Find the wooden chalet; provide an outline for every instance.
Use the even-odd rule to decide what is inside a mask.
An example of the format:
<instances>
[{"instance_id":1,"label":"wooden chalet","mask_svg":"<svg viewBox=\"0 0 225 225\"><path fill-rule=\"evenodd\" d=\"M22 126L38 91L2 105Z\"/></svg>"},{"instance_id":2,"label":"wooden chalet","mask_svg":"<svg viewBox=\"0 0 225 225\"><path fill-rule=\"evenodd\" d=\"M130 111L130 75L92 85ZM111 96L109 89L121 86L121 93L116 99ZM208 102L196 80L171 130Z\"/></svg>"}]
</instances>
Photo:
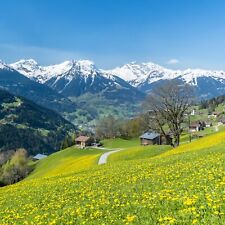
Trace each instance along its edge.
<instances>
[{"instance_id":1,"label":"wooden chalet","mask_svg":"<svg viewBox=\"0 0 225 225\"><path fill-rule=\"evenodd\" d=\"M93 139L91 137L85 136L79 136L79 137L75 139L76 145L80 146L81 148L85 148L87 146L91 146L92 142L93 144Z\"/></svg>"},{"instance_id":2,"label":"wooden chalet","mask_svg":"<svg viewBox=\"0 0 225 225\"><path fill-rule=\"evenodd\" d=\"M195 122L194 122L190 124L189 128L189 132L197 132L203 130L204 130L204 128L205 126L203 122L199 121Z\"/></svg>"},{"instance_id":3,"label":"wooden chalet","mask_svg":"<svg viewBox=\"0 0 225 225\"><path fill-rule=\"evenodd\" d=\"M170 135L165 136L160 134L153 131L148 131L150 132L147 132L140 136L140 139L141 145L171 145L172 143L172 139Z\"/></svg>"}]
</instances>

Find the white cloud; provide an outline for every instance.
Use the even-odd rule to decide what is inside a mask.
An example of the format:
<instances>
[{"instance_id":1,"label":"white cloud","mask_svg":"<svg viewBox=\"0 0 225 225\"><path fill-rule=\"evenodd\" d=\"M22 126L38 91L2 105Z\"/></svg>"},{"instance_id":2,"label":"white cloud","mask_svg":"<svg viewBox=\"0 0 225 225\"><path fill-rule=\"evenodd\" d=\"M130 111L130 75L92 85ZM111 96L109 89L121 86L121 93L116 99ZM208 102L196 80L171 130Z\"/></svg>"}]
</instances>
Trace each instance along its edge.
<instances>
[{"instance_id":1,"label":"white cloud","mask_svg":"<svg viewBox=\"0 0 225 225\"><path fill-rule=\"evenodd\" d=\"M174 65L179 63L179 60L177 59L173 59L175 58L168 60L167 63L169 65Z\"/></svg>"}]
</instances>

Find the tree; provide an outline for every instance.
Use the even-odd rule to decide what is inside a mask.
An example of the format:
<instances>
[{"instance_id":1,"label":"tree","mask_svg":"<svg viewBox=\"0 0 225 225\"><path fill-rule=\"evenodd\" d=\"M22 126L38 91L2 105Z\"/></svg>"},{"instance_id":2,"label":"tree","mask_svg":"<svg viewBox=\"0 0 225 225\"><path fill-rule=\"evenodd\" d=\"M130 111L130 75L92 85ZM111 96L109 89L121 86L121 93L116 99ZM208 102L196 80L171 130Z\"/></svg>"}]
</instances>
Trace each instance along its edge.
<instances>
[{"instance_id":1,"label":"tree","mask_svg":"<svg viewBox=\"0 0 225 225\"><path fill-rule=\"evenodd\" d=\"M161 85L156 87L147 98L144 104L144 108L148 110L147 118L151 128L158 130L161 133L167 138L166 131L166 127L174 137L174 146L178 146L180 142L180 136L182 132L182 128L181 126L184 120L185 115L192 101L192 91L189 85L182 85L175 81L169 81Z\"/></svg>"},{"instance_id":2,"label":"tree","mask_svg":"<svg viewBox=\"0 0 225 225\"><path fill-rule=\"evenodd\" d=\"M29 174L30 170L28 163L27 153L25 149L18 149L14 154L11 159L6 162L2 167L1 172L1 179L4 184L12 184L17 182L23 179Z\"/></svg>"},{"instance_id":3,"label":"tree","mask_svg":"<svg viewBox=\"0 0 225 225\"><path fill-rule=\"evenodd\" d=\"M74 145L75 145L75 134L71 134L71 135L66 136L61 145L61 150L65 149Z\"/></svg>"}]
</instances>

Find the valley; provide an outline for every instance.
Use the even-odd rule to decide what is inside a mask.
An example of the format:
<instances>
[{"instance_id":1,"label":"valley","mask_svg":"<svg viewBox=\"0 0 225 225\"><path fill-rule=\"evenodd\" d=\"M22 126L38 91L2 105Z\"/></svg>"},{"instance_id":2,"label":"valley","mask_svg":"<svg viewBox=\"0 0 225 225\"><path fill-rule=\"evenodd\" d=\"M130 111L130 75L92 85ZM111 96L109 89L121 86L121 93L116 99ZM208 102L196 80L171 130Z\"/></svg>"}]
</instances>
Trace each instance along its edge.
<instances>
[{"instance_id":1,"label":"valley","mask_svg":"<svg viewBox=\"0 0 225 225\"><path fill-rule=\"evenodd\" d=\"M25 1L11 0L1 1L0 26L0 225L225 225L225 25L225 1L188 0L125 0L101 1L85 0L47 1L35 0Z\"/></svg>"},{"instance_id":2,"label":"valley","mask_svg":"<svg viewBox=\"0 0 225 225\"><path fill-rule=\"evenodd\" d=\"M192 86L198 99L207 99L225 94L224 85L224 71L213 71L196 69L180 70L171 70L150 62L146 63L139 63L135 62L129 63L111 70L105 70L97 68L93 62L88 60L66 61L59 64L47 66L42 66L32 59L18 61L11 64L1 63L0 71L1 75L0 86L14 94L22 96L31 100L38 104L56 111L71 122L77 126L94 128L98 120L105 116L111 115L124 118L132 118L141 112L140 106L146 95L159 85L169 80L175 80L181 84L188 84Z\"/></svg>"}]
</instances>

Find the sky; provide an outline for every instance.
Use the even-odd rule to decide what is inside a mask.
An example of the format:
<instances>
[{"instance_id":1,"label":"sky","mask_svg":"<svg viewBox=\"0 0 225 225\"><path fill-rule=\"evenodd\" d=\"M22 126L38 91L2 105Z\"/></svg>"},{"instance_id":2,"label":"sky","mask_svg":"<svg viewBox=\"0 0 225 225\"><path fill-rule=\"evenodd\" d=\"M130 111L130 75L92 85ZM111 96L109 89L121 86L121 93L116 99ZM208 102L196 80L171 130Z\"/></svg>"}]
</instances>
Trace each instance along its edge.
<instances>
[{"instance_id":1,"label":"sky","mask_svg":"<svg viewBox=\"0 0 225 225\"><path fill-rule=\"evenodd\" d=\"M19 0L0 0L1 9L0 14L0 60L10 63L23 58L33 58L42 65L53 64L72 59L88 59L94 61L99 68L108 69L134 61L141 62L154 62L166 67L174 69L199 68L225 70L225 0L219 0Z\"/></svg>"}]
</instances>

